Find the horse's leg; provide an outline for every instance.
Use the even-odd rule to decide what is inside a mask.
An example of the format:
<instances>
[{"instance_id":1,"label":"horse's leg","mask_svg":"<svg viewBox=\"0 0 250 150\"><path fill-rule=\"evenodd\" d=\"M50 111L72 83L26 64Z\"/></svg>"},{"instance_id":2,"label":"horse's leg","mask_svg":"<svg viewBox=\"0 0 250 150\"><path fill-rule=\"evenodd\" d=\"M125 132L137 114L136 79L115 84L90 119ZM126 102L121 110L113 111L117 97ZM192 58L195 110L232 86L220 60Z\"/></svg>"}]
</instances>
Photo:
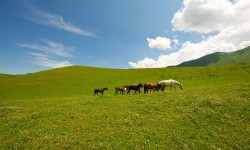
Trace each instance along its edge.
<instances>
[{"instance_id":1,"label":"horse's leg","mask_svg":"<svg viewBox=\"0 0 250 150\"><path fill-rule=\"evenodd\" d=\"M130 94L130 89L128 89L127 94L131 95Z\"/></svg>"},{"instance_id":2,"label":"horse's leg","mask_svg":"<svg viewBox=\"0 0 250 150\"><path fill-rule=\"evenodd\" d=\"M161 86L159 89L162 91L165 91L165 86Z\"/></svg>"}]
</instances>

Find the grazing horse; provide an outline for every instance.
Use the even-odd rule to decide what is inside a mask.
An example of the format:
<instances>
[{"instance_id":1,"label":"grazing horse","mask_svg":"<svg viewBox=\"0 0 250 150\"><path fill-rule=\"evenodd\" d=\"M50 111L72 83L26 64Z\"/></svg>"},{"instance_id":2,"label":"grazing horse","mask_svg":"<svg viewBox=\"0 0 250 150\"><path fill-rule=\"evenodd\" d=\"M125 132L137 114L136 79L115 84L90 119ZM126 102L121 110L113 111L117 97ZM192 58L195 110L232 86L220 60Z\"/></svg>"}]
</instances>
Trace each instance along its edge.
<instances>
[{"instance_id":1,"label":"grazing horse","mask_svg":"<svg viewBox=\"0 0 250 150\"><path fill-rule=\"evenodd\" d=\"M134 95L137 91L140 95L140 90L143 86L141 83L140 84L136 85L138 84L135 84L128 86L128 89L127 94L130 94L130 90L134 90L134 92L135 90Z\"/></svg>"},{"instance_id":2,"label":"grazing horse","mask_svg":"<svg viewBox=\"0 0 250 150\"><path fill-rule=\"evenodd\" d=\"M102 96L103 94L103 93L106 89L108 92L108 88L100 88L98 89L94 89L94 97L97 93L97 96L100 91Z\"/></svg>"},{"instance_id":3,"label":"grazing horse","mask_svg":"<svg viewBox=\"0 0 250 150\"><path fill-rule=\"evenodd\" d=\"M175 89L176 92L176 86L174 85L178 85L180 88L181 89L183 90L183 85L179 82L172 79L168 79L170 80L163 80L157 83L161 84L160 85L162 91L166 90L165 89L165 87L170 86L170 90L171 92L173 86Z\"/></svg>"},{"instance_id":4,"label":"grazing horse","mask_svg":"<svg viewBox=\"0 0 250 150\"><path fill-rule=\"evenodd\" d=\"M145 93L149 94L148 93L149 88L151 90L152 89L158 91L160 86L159 83L155 82L150 82L152 83L145 83L144 86L144 94L147 94Z\"/></svg>"},{"instance_id":5,"label":"grazing horse","mask_svg":"<svg viewBox=\"0 0 250 150\"><path fill-rule=\"evenodd\" d=\"M115 91L115 95L117 95L119 90L123 95L124 93L124 91L128 90L128 86L117 86L119 87L115 87L116 93Z\"/></svg>"}]
</instances>

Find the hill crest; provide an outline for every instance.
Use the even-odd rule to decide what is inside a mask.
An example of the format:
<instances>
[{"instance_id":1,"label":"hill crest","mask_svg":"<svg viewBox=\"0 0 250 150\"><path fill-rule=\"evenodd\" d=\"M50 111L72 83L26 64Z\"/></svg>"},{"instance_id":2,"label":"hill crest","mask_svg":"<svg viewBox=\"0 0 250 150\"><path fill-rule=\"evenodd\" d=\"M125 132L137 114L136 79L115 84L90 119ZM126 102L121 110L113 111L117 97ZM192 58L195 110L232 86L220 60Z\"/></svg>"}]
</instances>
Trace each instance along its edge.
<instances>
[{"instance_id":1,"label":"hill crest","mask_svg":"<svg viewBox=\"0 0 250 150\"><path fill-rule=\"evenodd\" d=\"M207 55L204 56L197 59L184 62L176 66L177 67L189 67L206 66L211 66L228 64L241 63L246 62L250 62L250 46L248 47L237 51L231 52L217 52Z\"/></svg>"}]
</instances>

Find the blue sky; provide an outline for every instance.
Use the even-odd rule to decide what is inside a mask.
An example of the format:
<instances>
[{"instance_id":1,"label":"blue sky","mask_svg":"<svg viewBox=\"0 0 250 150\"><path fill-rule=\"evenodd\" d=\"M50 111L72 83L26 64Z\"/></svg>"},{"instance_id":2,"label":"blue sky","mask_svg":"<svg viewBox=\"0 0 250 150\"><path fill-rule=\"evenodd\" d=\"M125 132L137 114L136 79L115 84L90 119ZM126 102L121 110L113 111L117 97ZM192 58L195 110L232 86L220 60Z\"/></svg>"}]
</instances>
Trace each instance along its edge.
<instances>
[{"instance_id":1,"label":"blue sky","mask_svg":"<svg viewBox=\"0 0 250 150\"><path fill-rule=\"evenodd\" d=\"M250 23L247 15L243 14L249 14L250 5L248 0L210 0L205 2L201 0L125 0L107 0L103 1L97 0L76 0L72 1L58 0L51 1L47 0L2 0L0 3L0 26L0 73L20 74L40 71L55 68L74 65L91 66L110 68L142 68L163 67L171 65L175 65L188 60L195 59L204 55L218 51L232 51L243 48L250 45Z\"/></svg>"}]
</instances>

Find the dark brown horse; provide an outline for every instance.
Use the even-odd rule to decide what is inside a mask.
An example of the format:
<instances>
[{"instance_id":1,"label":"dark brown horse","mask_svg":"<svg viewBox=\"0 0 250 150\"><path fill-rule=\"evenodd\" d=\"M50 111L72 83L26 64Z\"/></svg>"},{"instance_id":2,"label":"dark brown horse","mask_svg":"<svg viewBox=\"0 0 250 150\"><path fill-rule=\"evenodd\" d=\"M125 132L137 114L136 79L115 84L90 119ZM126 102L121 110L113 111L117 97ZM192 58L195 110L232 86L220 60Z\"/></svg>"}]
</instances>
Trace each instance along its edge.
<instances>
[{"instance_id":1,"label":"dark brown horse","mask_svg":"<svg viewBox=\"0 0 250 150\"><path fill-rule=\"evenodd\" d=\"M144 94L146 94L147 93L148 95L148 90L152 90L150 89L158 91L160 88L160 84L156 82L152 82L150 83L145 83L144 86Z\"/></svg>"},{"instance_id":2,"label":"dark brown horse","mask_svg":"<svg viewBox=\"0 0 250 150\"><path fill-rule=\"evenodd\" d=\"M108 88L100 88L98 89L94 89L94 97L97 93L97 96L100 91L102 96L103 94L103 93L106 89L108 92Z\"/></svg>"},{"instance_id":3,"label":"dark brown horse","mask_svg":"<svg viewBox=\"0 0 250 150\"><path fill-rule=\"evenodd\" d=\"M115 95L119 94L118 93L119 90L120 92L120 93L124 94L124 91L128 90L128 86L117 86L119 87L115 87L115 91L116 89Z\"/></svg>"},{"instance_id":4,"label":"dark brown horse","mask_svg":"<svg viewBox=\"0 0 250 150\"><path fill-rule=\"evenodd\" d=\"M140 90L143 86L140 82L139 84L135 84L128 86L128 89L127 94L130 94L130 90L134 90L134 92L135 90L134 95L137 91L140 95Z\"/></svg>"}]
</instances>

